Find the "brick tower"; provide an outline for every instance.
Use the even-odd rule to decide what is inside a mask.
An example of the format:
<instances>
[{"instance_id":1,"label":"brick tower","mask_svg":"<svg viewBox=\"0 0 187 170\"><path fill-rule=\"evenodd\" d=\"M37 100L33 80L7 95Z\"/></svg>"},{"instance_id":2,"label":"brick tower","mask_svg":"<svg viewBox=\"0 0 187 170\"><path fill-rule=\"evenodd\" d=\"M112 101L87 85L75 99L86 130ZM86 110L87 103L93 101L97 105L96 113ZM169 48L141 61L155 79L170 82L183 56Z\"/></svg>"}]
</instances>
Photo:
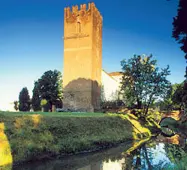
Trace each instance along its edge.
<instances>
[{"instance_id":1,"label":"brick tower","mask_svg":"<svg viewBox=\"0 0 187 170\"><path fill-rule=\"evenodd\" d=\"M86 111L91 112L100 108L101 81L102 61L102 17L100 13L96 7L94 3L89 3L88 6L85 4L79 6L73 6L71 10L69 7L64 9L64 60L63 83L63 88L64 94L63 105L65 110L80 111Z\"/></svg>"}]
</instances>

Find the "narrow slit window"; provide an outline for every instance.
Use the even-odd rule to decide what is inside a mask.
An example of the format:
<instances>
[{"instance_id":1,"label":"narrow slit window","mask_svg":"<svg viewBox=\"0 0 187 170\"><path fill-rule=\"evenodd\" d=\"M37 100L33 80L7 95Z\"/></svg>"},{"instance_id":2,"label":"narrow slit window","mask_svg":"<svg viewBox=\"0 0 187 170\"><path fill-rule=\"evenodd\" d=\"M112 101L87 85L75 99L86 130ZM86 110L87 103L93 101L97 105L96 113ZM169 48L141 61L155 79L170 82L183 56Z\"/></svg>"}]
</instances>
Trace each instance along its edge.
<instances>
[{"instance_id":1,"label":"narrow slit window","mask_svg":"<svg viewBox=\"0 0 187 170\"><path fill-rule=\"evenodd\" d=\"M78 33L81 33L81 23L79 21L77 24L78 29Z\"/></svg>"}]
</instances>

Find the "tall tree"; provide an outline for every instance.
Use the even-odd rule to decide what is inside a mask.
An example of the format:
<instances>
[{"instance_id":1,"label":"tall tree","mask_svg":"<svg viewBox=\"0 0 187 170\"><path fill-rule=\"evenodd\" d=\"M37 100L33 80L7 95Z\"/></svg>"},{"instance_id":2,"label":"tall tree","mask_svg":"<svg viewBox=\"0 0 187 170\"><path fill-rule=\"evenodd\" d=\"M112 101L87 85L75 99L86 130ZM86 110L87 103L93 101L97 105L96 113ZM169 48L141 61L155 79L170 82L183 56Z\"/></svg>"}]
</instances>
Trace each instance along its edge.
<instances>
[{"instance_id":1,"label":"tall tree","mask_svg":"<svg viewBox=\"0 0 187 170\"><path fill-rule=\"evenodd\" d=\"M180 108L182 109L186 109L187 107L187 84L185 80L184 82L178 85L177 88L174 93L172 97L172 100L174 104L179 105Z\"/></svg>"},{"instance_id":2,"label":"tall tree","mask_svg":"<svg viewBox=\"0 0 187 170\"><path fill-rule=\"evenodd\" d=\"M40 111L41 109L40 103L41 101L39 93L38 84L37 80L34 84L33 94L32 101L32 107L34 111Z\"/></svg>"},{"instance_id":3,"label":"tall tree","mask_svg":"<svg viewBox=\"0 0 187 170\"><path fill-rule=\"evenodd\" d=\"M60 103L62 103L62 76L60 72L56 70L53 71L49 70L44 73L38 81L38 88L40 99L46 99L49 105L50 105L50 109L52 109L52 105L56 105Z\"/></svg>"},{"instance_id":4,"label":"tall tree","mask_svg":"<svg viewBox=\"0 0 187 170\"><path fill-rule=\"evenodd\" d=\"M28 90L25 86L21 91L19 95L19 111L30 111L30 98Z\"/></svg>"},{"instance_id":5,"label":"tall tree","mask_svg":"<svg viewBox=\"0 0 187 170\"><path fill-rule=\"evenodd\" d=\"M176 83L172 85L170 90L169 90L167 95L166 96L163 101L161 101L158 103L157 104L159 105L161 110L165 110L170 112L171 110L175 109L179 109L180 107L179 100L178 100L176 95L176 91L178 91L182 85L182 84L183 83L179 84Z\"/></svg>"},{"instance_id":6,"label":"tall tree","mask_svg":"<svg viewBox=\"0 0 187 170\"><path fill-rule=\"evenodd\" d=\"M185 54L185 59L187 59L187 0L179 0L178 11L177 15L178 16L174 17L173 24L173 30L172 34L176 41L180 44L181 44L181 49ZM186 69L186 73L185 77L187 78L187 66Z\"/></svg>"},{"instance_id":7,"label":"tall tree","mask_svg":"<svg viewBox=\"0 0 187 170\"><path fill-rule=\"evenodd\" d=\"M143 109L143 114L147 116L148 110L148 109L155 99L164 97L167 95L167 91L171 88L171 83L167 80L167 76L170 74L169 67L169 66L166 68L159 71L159 69L156 65L157 61L152 59L152 55L144 57L139 55L134 55L134 57L128 60L129 61L123 60L121 63L123 74L121 90L124 95L125 96L129 96L131 101L132 101L137 104L137 105L139 109Z\"/></svg>"}]
</instances>

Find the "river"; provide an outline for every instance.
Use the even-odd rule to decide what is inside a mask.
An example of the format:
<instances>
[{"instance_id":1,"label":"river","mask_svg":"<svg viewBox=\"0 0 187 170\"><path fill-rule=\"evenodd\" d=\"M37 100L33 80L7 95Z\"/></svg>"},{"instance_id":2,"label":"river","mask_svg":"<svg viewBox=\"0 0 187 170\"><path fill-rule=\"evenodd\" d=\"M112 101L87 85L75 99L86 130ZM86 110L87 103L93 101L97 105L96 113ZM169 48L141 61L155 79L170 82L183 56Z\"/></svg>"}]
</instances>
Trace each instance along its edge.
<instances>
[{"instance_id":1,"label":"river","mask_svg":"<svg viewBox=\"0 0 187 170\"><path fill-rule=\"evenodd\" d=\"M165 170L171 169L175 170L180 169L187 169L187 150L186 139L178 135L170 137L163 137L162 135L157 136L157 137L145 142L127 142L119 145L119 146L97 152L85 154L78 154L80 155L62 157L58 159L42 161L28 163L21 165L17 166L13 166L12 170L154 170L167 169Z\"/></svg>"}]
</instances>

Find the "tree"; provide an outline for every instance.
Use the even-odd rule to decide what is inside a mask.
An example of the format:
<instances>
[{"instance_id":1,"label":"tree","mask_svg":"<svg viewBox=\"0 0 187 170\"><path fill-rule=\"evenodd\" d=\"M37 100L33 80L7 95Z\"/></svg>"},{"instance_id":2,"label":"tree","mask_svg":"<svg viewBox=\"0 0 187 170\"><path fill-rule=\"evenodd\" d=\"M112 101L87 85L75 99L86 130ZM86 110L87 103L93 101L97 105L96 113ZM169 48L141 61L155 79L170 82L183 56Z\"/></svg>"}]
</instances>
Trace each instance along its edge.
<instances>
[{"instance_id":1,"label":"tree","mask_svg":"<svg viewBox=\"0 0 187 170\"><path fill-rule=\"evenodd\" d=\"M135 104L136 104L138 109L143 109L142 112L143 115L146 116L148 112L148 110L150 106L153 102L155 100L158 98L164 98L167 94L167 93L171 86L171 83L166 79L169 74L170 74L169 67L169 65L167 68L159 70L159 69L160 68L156 67L157 60L152 60L152 55L145 57L138 55L133 55L135 56L127 61L125 60L121 61L121 64L123 72L121 91L123 94L124 98L126 98L126 95L129 96L131 101Z\"/></svg>"},{"instance_id":2,"label":"tree","mask_svg":"<svg viewBox=\"0 0 187 170\"><path fill-rule=\"evenodd\" d=\"M41 101L39 93L38 84L37 80L34 84L33 94L32 101L32 107L34 111L40 111L41 109L40 103Z\"/></svg>"},{"instance_id":3,"label":"tree","mask_svg":"<svg viewBox=\"0 0 187 170\"><path fill-rule=\"evenodd\" d=\"M17 112L19 109L19 105L18 101L14 101L14 108Z\"/></svg>"},{"instance_id":4,"label":"tree","mask_svg":"<svg viewBox=\"0 0 187 170\"><path fill-rule=\"evenodd\" d=\"M180 107L180 109L187 108L187 84L185 80L183 83L179 84L176 90L173 95L172 99L173 103L174 103Z\"/></svg>"},{"instance_id":5,"label":"tree","mask_svg":"<svg viewBox=\"0 0 187 170\"><path fill-rule=\"evenodd\" d=\"M48 103L46 99L42 99L40 104L42 108L42 111L48 111L49 107L48 109Z\"/></svg>"},{"instance_id":6,"label":"tree","mask_svg":"<svg viewBox=\"0 0 187 170\"><path fill-rule=\"evenodd\" d=\"M181 44L181 50L185 53L185 57L187 60L187 23L186 25L187 19L187 1L185 0L180 0L179 3L178 8L178 12L176 17L174 17L173 22L173 30L172 35L179 44ZM186 68L186 75L185 75L187 79L187 66Z\"/></svg>"},{"instance_id":7,"label":"tree","mask_svg":"<svg viewBox=\"0 0 187 170\"><path fill-rule=\"evenodd\" d=\"M25 86L21 91L19 95L19 110L22 111L30 111L30 97L28 91L28 90Z\"/></svg>"},{"instance_id":8,"label":"tree","mask_svg":"<svg viewBox=\"0 0 187 170\"><path fill-rule=\"evenodd\" d=\"M40 98L40 100L45 99L46 99L49 105L50 109L52 109L52 105L56 105L60 103L62 103L62 76L60 72L56 70L52 71L51 70L47 71L42 75L40 79L38 79L38 83L37 86Z\"/></svg>"},{"instance_id":9,"label":"tree","mask_svg":"<svg viewBox=\"0 0 187 170\"><path fill-rule=\"evenodd\" d=\"M183 93L183 89L184 83L176 84L178 83L175 84L172 86L173 90L171 95L171 99L172 103L171 101L173 108L180 109L182 108L182 102L181 98Z\"/></svg>"},{"instance_id":10,"label":"tree","mask_svg":"<svg viewBox=\"0 0 187 170\"><path fill-rule=\"evenodd\" d=\"M182 84L178 84L176 83L172 85L165 98L163 98L165 99L157 103L161 110L171 111L171 110L175 109L179 109L180 107L179 101L176 100L175 95L176 91L181 85Z\"/></svg>"},{"instance_id":11,"label":"tree","mask_svg":"<svg viewBox=\"0 0 187 170\"><path fill-rule=\"evenodd\" d=\"M131 87L125 86L127 87L122 87L123 89L121 93L123 95L123 99L126 107L130 108L131 109L135 107L135 105L136 101L137 100L138 106L138 108L141 108L141 104L137 98L136 100L136 98L135 94L134 93L132 89L131 91Z\"/></svg>"},{"instance_id":12,"label":"tree","mask_svg":"<svg viewBox=\"0 0 187 170\"><path fill-rule=\"evenodd\" d=\"M183 86L182 95L182 102L183 106L185 109L186 111L187 107L187 81L185 81Z\"/></svg>"}]
</instances>

